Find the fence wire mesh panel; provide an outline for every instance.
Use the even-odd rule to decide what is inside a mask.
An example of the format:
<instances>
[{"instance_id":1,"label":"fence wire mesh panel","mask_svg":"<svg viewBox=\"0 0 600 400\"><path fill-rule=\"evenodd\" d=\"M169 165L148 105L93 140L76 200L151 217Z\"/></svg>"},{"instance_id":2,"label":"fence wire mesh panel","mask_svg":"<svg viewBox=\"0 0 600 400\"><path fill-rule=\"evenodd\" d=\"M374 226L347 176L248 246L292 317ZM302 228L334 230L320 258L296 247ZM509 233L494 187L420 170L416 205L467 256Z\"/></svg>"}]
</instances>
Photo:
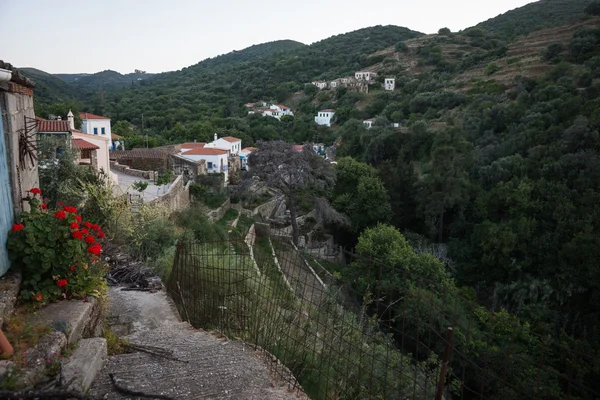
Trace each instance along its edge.
<instances>
[{"instance_id":1,"label":"fence wire mesh panel","mask_svg":"<svg viewBox=\"0 0 600 400\"><path fill-rule=\"evenodd\" d=\"M349 252L324 245L298 249L286 233L256 228L257 235L218 243L179 242L168 289L182 317L197 328L216 329L232 338L239 338L273 355L272 368L294 388L316 399L598 399L598 361L575 339L565 336L559 340L531 332L513 316L503 311L489 312L448 282L435 282L424 276L406 275L392 281L386 278L394 265L384 265L376 260L361 258ZM375 277L369 282L364 276Z\"/></svg>"}]
</instances>

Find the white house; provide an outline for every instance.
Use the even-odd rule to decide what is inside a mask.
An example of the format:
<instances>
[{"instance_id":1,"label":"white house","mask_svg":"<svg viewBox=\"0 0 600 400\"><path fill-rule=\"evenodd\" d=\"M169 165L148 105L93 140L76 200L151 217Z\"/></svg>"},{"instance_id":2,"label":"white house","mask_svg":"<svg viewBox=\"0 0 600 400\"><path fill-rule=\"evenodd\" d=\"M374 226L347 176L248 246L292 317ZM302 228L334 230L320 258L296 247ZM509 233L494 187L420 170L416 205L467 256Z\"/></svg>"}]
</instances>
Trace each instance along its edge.
<instances>
[{"instance_id":1,"label":"white house","mask_svg":"<svg viewBox=\"0 0 600 400\"><path fill-rule=\"evenodd\" d=\"M336 80L332 81L331 81L329 85L331 89L332 88L337 88L338 86L338 81Z\"/></svg>"},{"instance_id":2,"label":"white house","mask_svg":"<svg viewBox=\"0 0 600 400\"><path fill-rule=\"evenodd\" d=\"M314 81L311 83L317 87L317 88L322 90L323 89L327 88L327 82L321 81Z\"/></svg>"},{"instance_id":3,"label":"white house","mask_svg":"<svg viewBox=\"0 0 600 400\"><path fill-rule=\"evenodd\" d=\"M390 91L396 90L395 89L395 78L385 78L384 85L384 89Z\"/></svg>"},{"instance_id":4,"label":"white house","mask_svg":"<svg viewBox=\"0 0 600 400\"><path fill-rule=\"evenodd\" d=\"M331 126L335 113L335 110L329 109L325 109L320 111L319 111L317 116L315 116L315 121L318 125L322 125Z\"/></svg>"},{"instance_id":5,"label":"white house","mask_svg":"<svg viewBox=\"0 0 600 400\"><path fill-rule=\"evenodd\" d=\"M276 110L278 112L279 120L281 116L287 115L292 116L294 115L294 114L288 106L277 104L275 104L270 106L271 111L272 110Z\"/></svg>"},{"instance_id":6,"label":"white house","mask_svg":"<svg viewBox=\"0 0 600 400\"><path fill-rule=\"evenodd\" d=\"M365 129L370 129L375 121L375 119L373 118L362 121L364 122L363 123L363 125L367 128Z\"/></svg>"},{"instance_id":7,"label":"white house","mask_svg":"<svg viewBox=\"0 0 600 400\"><path fill-rule=\"evenodd\" d=\"M229 136L218 138L216 132L214 135L214 141L209 143L205 144L204 148L213 148L225 150L231 154L234 155L238 154L241 150L241 139Z\"/></svg>"},{"instance_id":8,"label":"white house","mask_svg":"<svg viewBox=\"0 0 600 400\"><path fill-rule=\"evenodd\" d=\"M359 71L355 73L355 79L360 80L365 80L369 81L374 79L377 75L377 73L369 71Z\"/></svg>"},{"instance_id":9,"label":"white house","mask_svg":"<svg viewBox=\"0 0 600 400\"><path fill-rule=\"evenodd\" d=\"M107 138L109 142L109 146L112 147L113 145L112 141L111 128L110 118L100 116L85 112L81 112L80 117L82 121L81 131L87 134L96 135ZM67 116L70 124L72 120L74 129L74 119L73 115L70 111Z\"/></svg>"},{"instance_id":10,"label":"white house","mask_svg":"<svg viewBox=\"0 0 600 400\"><path fill-rule=\"evenodd\" d=\"M82 139L98 147L96 151L97 159L97 167L98 171L103 170L114 183L118 182L118 176L110 171L110 163L109 156L110 142L109 138L100 134L97 135L89 134L78 130L72 129L72 139Z\"/></svg>"},{"instance_id":11,"label":"white house","mask_svg":"<svg viewBox=\"0 0 600 400\"><path fill-rule=\"evenodd\" d=\"M216 148L202 147L198 147L181 153L180 155L185 158L194 161L204 160L206 163L207 173L211 174L220 173L224 173L224 181L226 185L229 180L228 175L228 151Z\"/></svg>"}]
</instances>

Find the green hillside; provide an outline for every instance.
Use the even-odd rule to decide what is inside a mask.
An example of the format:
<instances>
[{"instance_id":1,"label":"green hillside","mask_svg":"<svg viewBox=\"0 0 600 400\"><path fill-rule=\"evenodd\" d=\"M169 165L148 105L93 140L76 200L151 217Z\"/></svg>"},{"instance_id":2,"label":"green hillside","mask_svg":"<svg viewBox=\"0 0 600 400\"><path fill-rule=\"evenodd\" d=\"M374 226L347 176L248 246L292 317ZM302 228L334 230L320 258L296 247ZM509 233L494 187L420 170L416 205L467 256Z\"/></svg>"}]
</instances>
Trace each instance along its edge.
<instances>
[{"instance_id":1,"label":"green hillside","mask_svg":"<svg viewBox=\"0 0 600 400\"><path fill-rule=\"evenodd\" d=\"M85 90L104 89L104 90L117 89L126 86L131 86L135 84L140 84L140 81L149 79L155 74L143 73L137 73L121 74L115 71L107 70L92 74L56 74L55 76L70 84L81 87Z\"/></svg>"},{"instance_id":2,"label":"green hillside","mask_svg":"<svg viewBox=\"0 0 600 400\"><path fill-rule=\"evenodd\" d=\"M62 103L76 101L83 97L82 91L78 88L63 81L56 76L34 68L20 68L23 74L35 82L34 98L36 105L45 106L55 103Z\"/></svg>"},{"instance_id":3,"label":"green hillside","mask_svg":"<svg viewBox=\"0 0 600 400\"><path fill-rule=\"evenodd\" d=\"M567 24L573 21L584 17L584 9L592 0L541 0L507 12L496 17L480 23L476 26L505 37L512 38L519 35L523 35L540 29L558 26Z\"/></svg>"}]
</instances>

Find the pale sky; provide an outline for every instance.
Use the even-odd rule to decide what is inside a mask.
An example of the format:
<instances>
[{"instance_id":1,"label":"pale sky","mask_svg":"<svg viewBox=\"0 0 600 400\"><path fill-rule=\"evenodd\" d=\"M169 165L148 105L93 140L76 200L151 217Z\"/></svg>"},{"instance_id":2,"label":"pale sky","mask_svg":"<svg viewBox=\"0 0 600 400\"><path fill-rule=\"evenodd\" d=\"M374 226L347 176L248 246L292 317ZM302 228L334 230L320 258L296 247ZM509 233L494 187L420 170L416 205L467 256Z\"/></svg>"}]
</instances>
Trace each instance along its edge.
<instances>
[{"instance_id":1,"label":"pale sky","mask_svg":"<svg viewBox=\"0 0 600 400\"><path fill-rule=\"evenodd\" d=\"M34 67L50 73L91 73L109 69L124 73L138 69L154 72L177 70L195 64L204 59L257 44L282 39L291 39L307 44L338 34L376 25L396 25L427 33L435 33L441 26L457 31L531 2L527 0L384 0L377 1L335 0L266 1L262 0L60 0L0 0L0 59L19 67Z\"/></svg>"}]
</instances>

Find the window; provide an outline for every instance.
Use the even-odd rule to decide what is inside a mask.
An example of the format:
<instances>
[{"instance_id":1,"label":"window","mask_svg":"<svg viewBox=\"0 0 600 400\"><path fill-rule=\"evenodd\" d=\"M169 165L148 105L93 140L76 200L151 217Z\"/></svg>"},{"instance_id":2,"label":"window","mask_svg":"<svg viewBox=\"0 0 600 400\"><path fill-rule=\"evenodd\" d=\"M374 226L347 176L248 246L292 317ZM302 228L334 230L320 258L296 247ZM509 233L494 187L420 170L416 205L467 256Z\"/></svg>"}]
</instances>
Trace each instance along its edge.
<instances>
[{"instance_id":1,"label":"window","mask_svg":"<svg viewBox=\"0 0 600 400\"><path fill-rule=\"evenodd\" d=\"M212 169L213 167L213 163L211 162L206 163L208 164L207 167L208 169Z\"/></svg>"},{"instance_id":2,"label":"window","mask_svg":"<svg viewBox=\"0 0 600 400\"><path fill-rule=\"evenodd\" d=\"M101 134L103 135L107 134L105 133L105 129L103 126L101 129Z\"/></svg>"},{"instance_id":3,"label":"window","mask_svg":"<svg viewBox=\"0 0 600 400\"><path fill-rule=\"evenodd\" d=\"M93 130L94 135L97 135L98 133L98 128L94 127Z\"/></svg>"}]
</instances>

